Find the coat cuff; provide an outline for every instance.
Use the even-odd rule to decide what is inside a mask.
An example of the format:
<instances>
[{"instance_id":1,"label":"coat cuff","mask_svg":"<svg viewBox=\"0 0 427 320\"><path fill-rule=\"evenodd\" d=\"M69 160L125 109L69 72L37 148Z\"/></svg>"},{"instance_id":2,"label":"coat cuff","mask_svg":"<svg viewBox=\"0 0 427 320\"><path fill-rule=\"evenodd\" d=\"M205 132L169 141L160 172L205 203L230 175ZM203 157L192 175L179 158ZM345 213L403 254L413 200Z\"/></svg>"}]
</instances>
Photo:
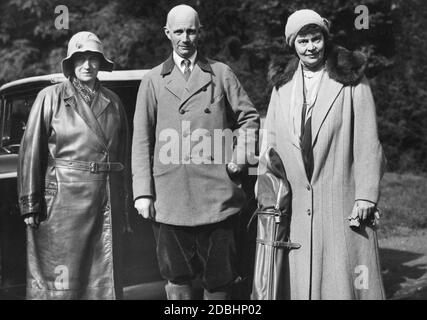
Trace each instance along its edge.
<instances>
[{"instance_id":1,"label":"coat cuff","mask_svg":"<svg viewBox=\"0 0 427 320\"><path fill-rule=\"evenodd\" d=\"M21 216L23 216L27 214L32 213L40 212L40 203L39 198L34 195L30 195L28 196L24 196L19 199L19 203Z\"/></svg>"},{"instance_id":2,"label":"coat cuff","mask_svg":"<svg viewBox=\"0 0 427 320\"><path fill-rule=\"evenodd\" d=\"M376 187L371 187L373 188L368 188L364 190L356 191L356 195L355 200L360 199L360 200L364 200L372 203L377 204L379 199L379 189Z\"/></svg>"},{"instance_id":3,"label":"coat cuff","mask_svg":"<svg viewBox=\"0 0 427 320\"><path fill-rule=\"evenodd\" d=\"M354 201L360 201L358 200L363 201L369 202L375 205L376 207L377 203L367 199L365 199L358 198Z\"/></svg>"},{"instance_id":4,"label":"coat cuff","mask_svg":"<svg viewBox=\"0 0 427 320\"><path fill-rule=\"evenodd\" d=\"M133 180L133 199L134 201L141 197L153 197L154 199L153 184L153 179L151 178L139 178L134 177Z\"/></svg>"}]
</instances>

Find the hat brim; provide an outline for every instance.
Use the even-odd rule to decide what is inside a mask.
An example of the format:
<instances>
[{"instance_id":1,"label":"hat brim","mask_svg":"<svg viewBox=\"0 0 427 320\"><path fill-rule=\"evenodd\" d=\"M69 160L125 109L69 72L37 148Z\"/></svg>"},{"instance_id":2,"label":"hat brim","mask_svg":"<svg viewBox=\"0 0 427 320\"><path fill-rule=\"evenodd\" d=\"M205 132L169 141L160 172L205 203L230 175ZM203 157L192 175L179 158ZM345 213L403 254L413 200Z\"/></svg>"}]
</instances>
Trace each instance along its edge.
<instances>
[{"instance_id":1,"label":"hat brim","mask_svg":"<svg viewBox=\"0 0 427 320\"><path fill-rule=\"evenodd\" d=\"M101 58L101 61L99 71L105 71L110 72L113 70L114 66L114 62L106 58L102 52L90 50L83 50L81 51L76 51L62 60L61 64L63 73L67 78L72 75L74 74L73 57L76 53L91 52L98 54Z\"/></svg>"}]
</instances>

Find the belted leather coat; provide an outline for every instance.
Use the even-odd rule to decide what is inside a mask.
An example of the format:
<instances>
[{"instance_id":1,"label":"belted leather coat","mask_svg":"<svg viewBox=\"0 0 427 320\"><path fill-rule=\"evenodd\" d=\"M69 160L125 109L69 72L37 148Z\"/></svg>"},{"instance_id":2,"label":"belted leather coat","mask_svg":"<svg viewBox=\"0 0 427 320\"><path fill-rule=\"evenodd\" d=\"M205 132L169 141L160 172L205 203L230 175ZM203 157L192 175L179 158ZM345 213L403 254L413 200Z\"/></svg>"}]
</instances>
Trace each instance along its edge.
<instances>
[{"instance_id":1,"label":"belted leather coat","mask_svg":"<svg viewBox=\"0 0 427 320\"><path fill-rule=\"evenodd\" d=\"M118 271L120 267L118 258L120 242L120 234L126 214L127 183L131 181L128 172L128 127L125 112L118 96L101 85L99 91L91 106L87 105L74 88L71 81L47 87L39 93L32 108L21 144L18 173L18 184L21 215L39 211L42 220L38 228L27 227L28 250L27 299L119 299L123 293Z\"/></svg>"}]
</instances>

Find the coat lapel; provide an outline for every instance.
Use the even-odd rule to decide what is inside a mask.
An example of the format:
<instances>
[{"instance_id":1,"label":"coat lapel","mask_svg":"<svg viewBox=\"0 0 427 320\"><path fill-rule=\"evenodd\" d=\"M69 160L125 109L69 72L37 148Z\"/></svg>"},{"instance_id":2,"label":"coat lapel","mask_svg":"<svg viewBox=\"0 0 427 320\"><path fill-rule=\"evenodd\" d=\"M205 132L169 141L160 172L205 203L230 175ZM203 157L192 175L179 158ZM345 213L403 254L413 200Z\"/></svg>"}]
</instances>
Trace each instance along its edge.
<instances>
[{"instance_id":1,"label":"coat lapel","mask_svg":"<svg viewBox=\"0 0 427 320\"><path fill-rule=\"evenodd\" d=\"M94 132L98 139L105 148L108 149L106 139L100 125L91 109L84 100L80 98L68 79L64 87L64 91L63 98L66 105L72 107L75 112L80 116L90 129ZM104 99L103 104L104 105L103 110L109 105L109 99L107 104ZM100 98L96 98L97 101ZM100 94L97 95L100 96Z\"/></svg>"},{"instance_id":2,"label":"coat lapel","mask_svg":"<svg viewBox=\"0 0 427 320\"><path fill-rule=\"evenodd\" d=\"M319 131L333 104L343 87L344 85L334 80L329 77L328 72L325 72L323 76L322 82L320 86L318 95L316 103L313 110L312 121L312 146L316 141Z\"/></svg>"},{"instance_id":3,"label":"coat lapel","mask_svg":"<svg viewBox=\"0 0 427 320\"><path fill-rule=\"evenodd\" d=\"M199 65L200 64L195 64L195 65L187 82L181 97L181 106L190 98L200 90L205 87L211 82L212 78L211 74L202 70Z\"/></svg>"},{"instance_id":4,"label":"coat lapel","mask_svg":"<svg viewBox=\"0 0 427 320\"><path fill-rule=\"evenodd\" d=\"M170 74L165 77L166 82L165 86L168 91L169 91L179 99L181 100L181 97L183 93L185 86L185 81L181 72L177 67L173 68L173 69Z\"/></svg>"},{"instance_id":5,"label":"coat lapel","mask_svg":"<svg viewBox=\"0 0 427 320\"><path fill-rule=\"evenodd\" d=\"M161 74L165 81L165 88L179 99L181 99L182 94L184 89L185 83L184 79L179 69L175 65L172 54L163 64Z\"/></svg>"},{"instance_id":6,"label":"coat lapel","mask_svg":"<svg viewBox=\"0 0 427 320\"><path fill-rule=\"evenodd\" d=\"M290 111L290 100L289 98L291 94L291 82L290 82L285 85L279 88L279 101L280 109L283 114L284 122L284 127L288 130L289 130L291 122L289 109Z\"/></svg>"},{"instance_id":7,"label":"coat lapel","mask_svg":"<svg viewBox=\"0 0 427 320\"><path fill-rule=\"evenodd\" d=\"M101 85L99 92L99 93L95 98L92 105L92 111L97 119L102 115L105 110L109 107L111 102L109 98L105 95L104 89Z\"/></svg>"},{"instance_id":8,"label":"coat lapel","mask_svg":"<svg viewBox=\"0 0 427 320\"><path fill-rule=\"evenodd\" d=\"M295 74L294 78L279 89L279 99L280 109L283 116L280 118L284 119L283 124L290 138L294 155L297 160L298 165L300 172L300 176L307 177L301 152L301 149L298 141L294 141L293 136L291 132L292 128L292 121L290 111L290 98L292 94L292 86L295 79Z\"/></svg>"},{"instance_id":9,"label":"coat lapel","mask_svg":"<svg viewBox=\"0 0 427 320\"><path fill-rule=\"evenodd\" d=\"M181 101L179 107L180 108L195 94L207 86L212 80L213 71L208 61L202 56L198 54L195 65L187 82L185 81L181 71L175 65L172 54L170 57L164 62L161 73L165 80L165 88L174 95Z\"/></svg>"}]
</instances>

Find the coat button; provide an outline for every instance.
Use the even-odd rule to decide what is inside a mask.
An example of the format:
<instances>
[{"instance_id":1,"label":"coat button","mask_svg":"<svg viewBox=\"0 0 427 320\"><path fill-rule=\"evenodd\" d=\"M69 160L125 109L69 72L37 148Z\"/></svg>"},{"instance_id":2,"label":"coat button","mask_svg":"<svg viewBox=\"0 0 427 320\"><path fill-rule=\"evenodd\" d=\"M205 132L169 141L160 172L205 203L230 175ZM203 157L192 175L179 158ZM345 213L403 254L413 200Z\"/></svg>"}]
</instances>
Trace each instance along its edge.
<instances>
[{"instance_id":1,"label":"coat button","mask_svg":"<svg viewBox=\"0 0 427 320\"><path fill-rule=\"evenodd\" d=\"M311 186L307 184L306 187L306 188L309 192L311 190Z\"/></svg>"},{"instance_id":2,"label":"coat button","mask_svg":"<svg viewBox=\"0 0 427 320\"><path fill-rule=\"evenodd\" d=\"M179 111L180 114L184 114L185 112L186 111L182 109L180 110Z\"/></svg>"},{"instance_id":3,"label":"coat button","mask_svg":"<svg viewBox=\"0 0 427 320\"><path fill-rule=\"evenodd\" d=\"M187 131L186 130L183 134L183 136L184 138L189 136L191 134Z\"/></svg>"},{"instance_id":4,"label":"coat button","mask_svg":"<svg viewBox=\"0 0 427 320\"><path fill-rule=\"evenodd\" d=\"M187 162L190 160L190 156L188 155L187 155L184 157L184 161Z\"/></svg>"},{"instance_id":5,"label":"coat button","mask_svg":"<svg viewBox=\"0 0 427 320\"><path fill-rule=\"evenodd\" d=\"M211 111L209 108L206 108L205 107L204 112L208 114L212 112Z\"/></svg>"},{"instance_id":6,"label":"coat button","mask_svg":"<svg viewBox=\"0 0 427 320\"><path fill-rule=\"evenodd\" d=\"M309 209L307 209L307 215L310 216L311 214L311 210Z\"/></svg>"}]
</instances>

